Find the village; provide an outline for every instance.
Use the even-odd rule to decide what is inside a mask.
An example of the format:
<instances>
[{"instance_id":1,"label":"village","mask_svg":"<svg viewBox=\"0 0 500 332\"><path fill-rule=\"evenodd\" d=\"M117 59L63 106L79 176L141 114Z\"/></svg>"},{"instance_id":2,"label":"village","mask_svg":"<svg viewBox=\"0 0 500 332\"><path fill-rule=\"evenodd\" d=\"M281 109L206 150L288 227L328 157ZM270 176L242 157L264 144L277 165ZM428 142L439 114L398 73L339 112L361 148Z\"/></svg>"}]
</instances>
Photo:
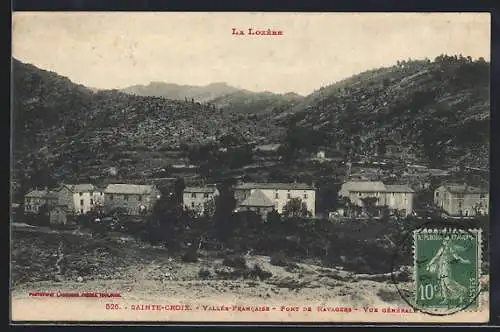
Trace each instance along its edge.
<instances>
[{"instance_id":1,"label":"village","mask_svg":"<svg viewBox=\"0 0 500 332\"><path fill-rule=\"evenodd\" d=\"M326 197L320 197L322 192L315 183L291 182L253 182L237 180L227 188L220 183L187 182L184 186L185 179L181 179L183 184L178 202L185 211L191 211L194 216L201 216L212 210L222 190L228 189L236 204L234 212L253 211L265 221L269 213L276 212L281 215L287 215L294 209L300 211L293 215L305 218L336 220L390 217L404 218L409 216L420 217L429 216L431 211L440 217L453 218L469 218L489 214L489 189L463 181L459 182L452 174L458 170L431 169L417 164L408 164L397 178L394 174L395 166L383 161L331 161L335 158L327 158L324 151L319 151L310 159L317 165L333 162L346 168L336 196L336 202L334 210L318 211L318 201ZM33 188L26 193L23 204L13 203L13 207L22 207L24 215L36 219L41 216L47 218L51 225L73 225L77 223L75 217L98 211L100 216L111 216L117 211L140 222L151 213L162 196L174 194L173 186L159 186L155 177L151 181L111 183L101 187L90 183L62 184L52 188ZM259 151L269 148L277 148L271 144L262 147ZM470 175L474 170L460 170ZM180 178L169 178L171 184Z\"/></svg>"}]
</instances>

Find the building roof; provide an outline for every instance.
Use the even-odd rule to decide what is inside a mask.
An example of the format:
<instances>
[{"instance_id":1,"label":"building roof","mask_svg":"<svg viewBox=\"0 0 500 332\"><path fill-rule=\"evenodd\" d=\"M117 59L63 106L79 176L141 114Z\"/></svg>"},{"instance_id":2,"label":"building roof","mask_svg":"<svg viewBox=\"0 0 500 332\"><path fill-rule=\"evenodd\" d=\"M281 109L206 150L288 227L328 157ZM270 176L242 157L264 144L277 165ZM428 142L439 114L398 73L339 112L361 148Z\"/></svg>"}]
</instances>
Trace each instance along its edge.
<instances>
[{"instance_id":1,"label":"building roof","mask_svg":"<svg viewBox=\"0 0 500 332\"><path fill-rule=\"evenodd\" d=\"M455 194L472 194L485 193L489 193L489 190L484 188L480 188L472 186L470 186L466 184L446 184L444 185L443 185L448 192Z\"/></svg>"},{"instance_id":2,"label":"building roof","mask_svg":"<svg viewBox=\"0 0 500 332\"><path fill-rule=\"evenodd\" d=\"M216 187L206 186L208 187L187 187L184 189L184 193L213 193L217 190Z\"/></svg>"},{"instance_id":3,"label":"building roof","mask_svg":"<svg viewBox=\"0 0 500 332\"><path fill-rule=\"evenodd\" d=\"M286 190L315 190L314 186L302 183L241 183L243 184L236 185L234 189L274 189L279 190L277 189Z\"/></svg>"},{"instance_id":4,"label":"building roof","mask_svg":"<svg viewBox=\"0 0 500 332\"><path fill-rule=\"evenodd\" d=\"M349 191L364 192L382 192L386 190L386 186L380 181L349 181L345 183L341 186Z\"/></svg>"},{"instance_id":5,"label":"building roof","mask_svg":"<svg viewBox=\"0 0 500 332\"><path fill-rule=\"evenodd\" d=\"M407 185L385 185L386 189L386 191L390 192L401 193L413 193L415 192L412 188Z\"/></svg>"},{"instance_id":6,"label":"building roof","mask_svg":"<svg viewBox=\"0 0 500 332\"><path fill-rule=\"evenodd\" d=\"M240 206L262 207L274 207L274 204L262 191L257 189L253 191L251 195L240 204Z\"/></svg>"},{"instance_id":7,"label":"building roof","mask_svg":"<svg viewBox=\"0 0 500 332\"><path fill-rule=\"evenodd\" d=\"M51 211L57 210L64 211L66 213L73 213L72 209L69 208L65 205L58 205L60 204L53 206L51 209Z\"/></svg>"},{"instance_id":8,"label":"building roof","mask_svg":"<svg viewBox=\"0 0 500 332\"><path fill-rule=\"evenodd\" d=\"M402 185L398 184L392 185L386 185L380 181L351 181L344 183L343 187L349 191L362 192L385 192L408 193L413 193L415 192L412 188L407 185Z\"/></svg>"},{"instance_id":9,"label":"building roof","mask_svg":"<svg viewBox=\"0 0 500 332\"><path fill-rule=\"evenodd\" d=\"M94 185L90 184L62 184L59 188L59 190L63 188L61 187L65 187L67 188L71 191L75 193L80 192L86 192L95 191L96 189L96 187Z\"/></svg>"},{"instance_id":10,"label":"building roof","mask_svg":"<svg viewBox=\"0 0 500 332\"><path fill-rule=\"evenodd\" d=\"M45 190L38 190L36 189L31 191L24 196L29 197L45 197L47 195L47 191Z\"/></svg>"},{"instance_id":11,"label":"building roof","mask_svg":"<svg viewBox=\"0 0 500 332\"><path fill-rule=\"evenodd\" d=\"M104 192L110 194L148 194L152 193L155 189L156 188L152 185L147 185L127 184L109 184L106 188Z\"/></svg>"},{"instance_id":12,"label":"building roof","mask_svg":"<svg viewBox=\"0 0 500 332\"><path fill-rule=\"evenodd\" d=\"M257 150L265 152L266 151L275 151L279 149L281 145L282 144L265 144L263 145L259 145L254 148L254 150Z\"/></svg>"},{"instance_id":13,"label":"building roof","mask_svg":"<svg viewBox=\"0 0 500 332\"><path fill-rule=\"evenodd\" d=\"M47 190L41 190L35 189L26 194L25 197L44 198L57 198L58 196L56 192Z\"/></svg>"}]
</instances>

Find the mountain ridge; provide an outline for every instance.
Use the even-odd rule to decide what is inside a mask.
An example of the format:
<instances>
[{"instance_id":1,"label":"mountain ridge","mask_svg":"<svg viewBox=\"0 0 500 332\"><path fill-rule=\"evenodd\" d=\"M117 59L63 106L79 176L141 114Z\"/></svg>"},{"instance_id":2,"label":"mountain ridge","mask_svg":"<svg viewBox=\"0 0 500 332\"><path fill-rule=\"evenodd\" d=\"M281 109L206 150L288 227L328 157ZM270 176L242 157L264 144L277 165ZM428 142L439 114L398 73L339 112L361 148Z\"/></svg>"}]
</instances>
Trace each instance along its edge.
<instances>
[{"instance_id":1,"label":"mountain ridge","mask_svg":"<svg viewBox=\"0 0 500 332\"><path fill-rule=\"evenodd\" d=\"M230 85L225 82L214 82L204 85L187 85L165 82L153 81L145 85L140 84L120 89L120 91L130 94L142 96L163 97L178 100L193 100L197 102L210 102L216 99L238 93L243 93L249 95L269 95L278 96L292 94L299 96L298 94L292 92L281 94L265 91L257 92L235 87Z\"/></svg>"}]
</instances>

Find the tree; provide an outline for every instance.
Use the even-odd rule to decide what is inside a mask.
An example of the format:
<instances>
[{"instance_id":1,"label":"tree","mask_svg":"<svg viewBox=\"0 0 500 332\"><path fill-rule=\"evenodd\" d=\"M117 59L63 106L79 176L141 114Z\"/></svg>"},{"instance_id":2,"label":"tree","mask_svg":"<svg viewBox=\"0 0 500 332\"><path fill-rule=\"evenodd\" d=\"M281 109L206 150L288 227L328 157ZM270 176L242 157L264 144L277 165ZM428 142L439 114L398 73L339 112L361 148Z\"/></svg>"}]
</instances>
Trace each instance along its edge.
<instances>
[{"instance_id":1,"label":"tree","mask_svg":"<svg viewBox=\"0 0 500 332\"><path fill-rule=\"evenodd\" d=\"M361 200L366 213L370 216L374 216L376 213L377 208L376 207L376 203L378 202L378 198L376 197L362 197Z\"/></svg>"},{"instance_id":2,"label":"tree","mask_svg":"<svg viewBox=\"0 0 500 332\"><path fill-rule=\"evenodd\" d=\"M213 218L214 215L216 210L216 200L217 199L213 198L204 203L203 212L203 216L209 219Z\"/></svg>"},{"instance_id":3,"label":"tree","mask_svg":"<svg viewBox=\"0 0 500 332\"><path fill-rule=\"evenodd\" d=\"M341 197L339 201L340 202L340 206L344 208L345 210L344 216L349 216L349 217L353 215L356 210L356 205L352 203L350 199L347 197Z\"/></svg>"},{"instance_id":4,"label":"tree","mask_svg":"<svg viewBox=\"0 0 500 332\"><path fill-rule=\"evenodd\" d=\"M147 221L147 229L148 237L151 242L160 242L165 244L172 250L178 250L180 243L179 238L181 233L183 230L182 220L183 214L182 206L177 203L176 197L173 195L162 195L160 199L156 203Z\"/></svg>"},{"instance_id":5,"label":"tree","mask_svg":"<svg viewBox=\"0 0 500 332\"><path fill-rule=\"evenodd\" d=\"M183 178L178 178L175 180L174 187L174 193L177 204L182 204L183 198L183 192L186 186Z\"/></svg>"},{"instance_id":6,"label":"tree","mask_svg":"<svg viewBox=\"0 0 500 332\"><path fill-rule=\"evenodd\" d=\"M379 141L377 144L377 154L380 155L385 155L387 151L386 147L386 143L383 141Z\"/></svg>"},{"instance_id":7,"label":"tree","mask_svg":"<svg viewBox=\"0 0 500 332\"><path fill-rule=\"evenodd\" d=\"M288 218L293 217L306 217L310 216L310 212L308 211L306 203L301 200L300 198L292 198L287 202L283 208L283 215Z\"/></svg>"},{"instance_id":8,"label":"tree","mask_svg":"<svg viewBox=\"0 0 500 332\"><path fill-rule=\"evenodd\" d=\"M41 205L36 216L37 222L38 225L42 226L46 226L50 224L50 218L49 216L50 212L50 208L47 204L43 204L42 207Z\"/></svg>"},{"instance_id":9,"label":"tree","mask_svg":"<svg viewBox=\"0 0 500 332\"><path fill-rule=\"evenodd\" d=\"M234 193L229 186L223 186L219 190L220 194L216 199L216 205L214 215L213 217L217 236L220 240L224 241L228 239L232 234L234 225L232 223L232 218L233 212L236 206L236 201L234 197Z\"/></svg>"}]
</instances>

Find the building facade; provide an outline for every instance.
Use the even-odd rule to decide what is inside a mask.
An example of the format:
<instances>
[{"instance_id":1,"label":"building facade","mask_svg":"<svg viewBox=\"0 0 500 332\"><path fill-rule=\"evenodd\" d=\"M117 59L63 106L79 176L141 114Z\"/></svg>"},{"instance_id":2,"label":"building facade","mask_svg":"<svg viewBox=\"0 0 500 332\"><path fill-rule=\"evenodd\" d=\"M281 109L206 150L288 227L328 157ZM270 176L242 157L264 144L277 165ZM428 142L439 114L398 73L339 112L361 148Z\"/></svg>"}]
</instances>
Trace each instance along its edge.
<instances>
[{"instance_id":1,"label":"building facade","mask_svg":"<svg viewBox=\"0 0 500 332\"><path fill-rule=\"evenodd\" d=\"M485 215L489 214L489 192L487 189L470 186L463 184L446 184L448 185L443 185L437 188L434 193L434 203L441 208L447 213L452 216L468 216Z\"/></svg>"},{"instance_id":2,"label":"building facade","mask_svg":"<svg viewBox=\"0 0 500 332\"><path fill-rule=\"evenodd\" d=\"M35 189L31 191L25 195L24 210L27 213L31 213L35 214L39 213L42 206L46 206L49 208L58 204L58 197L57 193L53 191L48 191L50 190L46 189L40 190Z\"/></svg>"},{"instance_id":3,"label":"building facade","mask_svg":"<svg viewBox=\"0 0 500 332\"><path fill-rule=\"evenodd\" d=\"M363 200L368 197L372 197L376 198L375 206L386 206L392 210L396 210L405 215L409 215L414 210L415 191L410 187L406 185L387 185L380 181L348 181L342 185L338 196L348 198L352 204L362 207L364 205Z\"/></svg>"},{"instance_id":4,"label":"building facade","mask_svg":"<svg viewBox=\"0 0 500 332\"><path fill-rule=\"evenodd\" d=\"M51 224L54 224L65 225L74 223L74 220L71 218L74 216L74 212L66 206L59 205L55 205L49 212L49 219Z\"/></svg>"},{"instance_id":5,"label":"building facade","mask_svg":"<svg viewBox=\"0 0 500 332\"><path fill-rule=\"evenodd\" d=\"M265 220L267 219L267 214L275 209L275 203L270 199L260 190L256 188L251 194L251 195L238 205L236 212L248 211L252 211L258 214Z\"/></svg>"},{"instance_id":6,"label":"building facade","mask_svg":"<svg viewBox=\"0 0 500 332\"><path fill-rule=\"evenodd\" d=\"M281 214L283 213L283 208L291 199L296 198L300 199L306 206L309 213L314 217L316 204L315 198L316 192L314 186L300 183L242 183L234 187L234 193L237 205L238 207L257 190L258 190L272 202L276 211Z\"/></svg>"},{"instance_id":7,"label":"building facade","mask_svg":"<svg viewBox=\"0 0 500 332\"><path fill-rule=\"evenodd\" d=\"M109 212L115 209L121 209L127 213L128 215L135 216L143 215L151 212L156 202L160 197L160 191L153 185L121 184L109 184L104 191L104 211Z\"/></svg>"},{"instance_id":8,"label":"building facade","mask_svg":"<svg viewBox=\"0 0 500 332\"><path fill-rule=\"evenodd\" d=\"M218 189L214 186L209 186L205 187L186 187L183 192L183 205L185 209L194 211L201 216L205 211L206 204L214 200L219 194Z\"/></svg>"},{"instance_id":9,"label":"building facade","mask_svg":"<svg viewBox=\"0 0 500 332\"><path fill-rule=\"evenodd\" d=\"M95 208L104 205L104 194L103 190L98 188L91 184L62 184L57 190L59 199L58 204L64 206L78 214L84 214Z\"/></svg>"}]
</instances>

